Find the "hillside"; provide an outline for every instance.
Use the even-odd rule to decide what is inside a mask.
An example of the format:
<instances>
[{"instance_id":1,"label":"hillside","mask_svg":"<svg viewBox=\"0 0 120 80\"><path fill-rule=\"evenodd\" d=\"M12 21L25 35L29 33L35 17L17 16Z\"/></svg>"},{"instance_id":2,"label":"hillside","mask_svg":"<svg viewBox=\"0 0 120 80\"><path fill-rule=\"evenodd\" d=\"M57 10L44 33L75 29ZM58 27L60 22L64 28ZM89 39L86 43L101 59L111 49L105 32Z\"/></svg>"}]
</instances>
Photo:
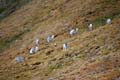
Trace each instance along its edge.
<instances>
[{"instance_id":1,"label":"hillside","mask_svg":"<svg viewBox=\"0 0 120 80\"><path fill-rule=\"evenodd\" d=\"M34 0L29 3L23 6L19 9L14 12L0 22L0 80L119 80L120 76L120 19L120 0ZM40 39L41 43L39 47L40 51L33 55L29 55L29 49L34 45L34 41L36 38ZM79 32L75 36L71 37L66 30L67 26L74 27L79 27ZM49 34L55 34L55 39L51 43L47 44L46 39ZM17 55L25 57L25 62L21 63L16 63L15 59ZM62 51L62 45L67 42L70 47L67 51ZM87 27L89 23L93 23L94 27L94 31L90 32ZM112 24L106 24L106 18L112 18Z\"/></svg>"},{"instance_id":2,"label":"hillside","mask_svg":"<svg viewBox=\"0 0 120 80\"><path fill-rule=\"evenodd\" d=\"M32 1L33 0L0 0L0 21L8 16L12 13L19 9L26 4Z\"/></svg>"}]
</instances>

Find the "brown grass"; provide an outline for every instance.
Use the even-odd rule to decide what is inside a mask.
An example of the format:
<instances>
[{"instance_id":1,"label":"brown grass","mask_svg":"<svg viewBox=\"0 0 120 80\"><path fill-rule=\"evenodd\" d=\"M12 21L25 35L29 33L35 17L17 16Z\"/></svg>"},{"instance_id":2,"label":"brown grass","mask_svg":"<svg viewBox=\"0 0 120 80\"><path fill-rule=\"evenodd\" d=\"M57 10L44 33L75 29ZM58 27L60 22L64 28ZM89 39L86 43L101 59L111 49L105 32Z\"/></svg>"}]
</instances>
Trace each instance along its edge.
<instances>
[{"instance_id":1,"label":"brown grass","mask_svg":"<svg viewBox=\"0 0 120 80\"><path fill-rule=\"evenodd\" d=\"M0 80L46 80L51 77L56 78L60 80L114 80L115 78L120 76L120 59L119 61L120 56L119 51L120 53L120 18L119 20L120 5L119 7L120 1L118 0L109 0L111 1L105 0L50 0L35 0L30 3L24 6L20 9L15 12L5 19L0 22L0 27L2 35L2 38L0 38L0 47L3 42L5 43L5 48L3 52L1 52L0 61ZM30 47L34 45L34 40L37 36L41 40L40 51L34 55L30 55L28 54ZM66 31L66 24L72 27L77 27L80 29L78 34L72 37L70 37ZM55 34L56 36L54 41L49 44L46 44L46 37L50 34ZM25 63L16 63L14 59L18 55L25 56ZM87 28L88 23L87 21L93 22L95 29L90 33ZM68 51L64 52L62 49L62 44L66 42L71 46ZM113 20L111 25L105 25L104 21L109 17ZM57 46L54 45L56 42ZM11 40L7 43L8 40ZM9 48L8 45L6 45L9 44Z\"/></svg>"}]
</instances>

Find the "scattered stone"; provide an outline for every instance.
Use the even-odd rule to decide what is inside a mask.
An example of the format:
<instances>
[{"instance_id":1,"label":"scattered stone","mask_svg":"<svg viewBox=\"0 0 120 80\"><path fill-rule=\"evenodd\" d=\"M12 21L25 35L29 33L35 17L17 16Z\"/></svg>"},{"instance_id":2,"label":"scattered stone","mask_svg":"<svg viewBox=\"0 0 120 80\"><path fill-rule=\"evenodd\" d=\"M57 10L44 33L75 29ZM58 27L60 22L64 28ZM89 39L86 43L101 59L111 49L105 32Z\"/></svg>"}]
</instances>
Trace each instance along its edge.
<instances>
[{"instance_id":1,"label":"scattered stone","mask_svg":"<svg viewBox=\"0 0 120 80\"><path fill-rule=\"evenodd\" d=\"M20 78L20 76L18 75L16 76L14 77L16 78Z\"/></svg>"},{"instance_id":2,"label":"scattered stone","mask_svg":"<svg viewBox=\"0 0 120 80\"><path fill-rule=\"evenodd\" d=\"M36 66L32 66L30 70L35 70L37 67Z\"/></svg>"},{"instance_id":3,"label":"scattered stone","mask_svg":"<svg viewBox=\"0 0 120 80\"><path fill-rule=\"evenodd\" d=\"M50 55L53 51L54 53L54 50L50 50L46 52L46 55Z\"/></svg>"},{"instance_id":4,"label":"scattered stone","mask_svg":"<svg viewBox=\"0 0 120 80\"><path fill-rule=\"evenodd\" d=\"M72 54L66 53L68 54L65 54L66 57L72 57Z\"/></svg>"},{"instance_id":5,"label":"scattered stone","mask_svg":"<svg viewBox=\"0 0 120 80\"><path fill-rule=\"evenodd\" d=\"M31 65L39 65L43 62L36 62Z\"/></svg>"},{"instance_id":6,"label":"scattered stone","mask_svg":"<svg viewBox=\"0 0 120 80\"><path fill-rule=\"evenodd\" d=\"M59 79L52 78L47 79L50 80L57 80Z\"/></svg>"},{"instance_id":7,"label":"scattered stone","mask_svg":"<svg viewBox=\"0 0 120 80\"><path fill-rule=\"evenodd\" d=\"M54 78L50 78L47 80L56 80Z\"/></svg>"}]
</instances>

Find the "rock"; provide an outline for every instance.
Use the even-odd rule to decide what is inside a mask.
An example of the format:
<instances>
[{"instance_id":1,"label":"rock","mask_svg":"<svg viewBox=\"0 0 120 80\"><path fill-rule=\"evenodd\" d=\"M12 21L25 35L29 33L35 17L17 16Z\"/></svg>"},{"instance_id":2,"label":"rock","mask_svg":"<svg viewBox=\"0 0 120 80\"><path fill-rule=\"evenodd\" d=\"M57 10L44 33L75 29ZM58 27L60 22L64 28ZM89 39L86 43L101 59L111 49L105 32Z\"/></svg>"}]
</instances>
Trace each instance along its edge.
<instances>
[{"instance_id":1,"label":"rock","mask_svg":"<svg viewBox=\"0 0 120 80\"><path fill-rule=\"evenodd\" d=\"M31 65L39 65L43 62L36 62Z\"/></svg>"},{"instance_id":2,"label":"rock","mask_svg":"<svg viewBox=\"0 0 120 80\"><path fill-rule=\"evenodd\" d=\"M20 78L20 76L18 75L16 76L14 77L16 78Z\"/></svg>"},{"instance_id":3,"label":"rock","mask_svg":"<svg viewBox=\"0 0 120 80\"><path fill-rule=\"evenodd\" d=\"M59 79L52 78L47 79L50 80L57 80Z\"/></svg>"},{"instance_id":4,"label":"rock","mask_svg":"<svg viewBox=\"0 0 120 80\"><path fill-rule=\"evenodd\" d=\"M54 50L50 50L46 52L46 55L50 55Z\"/></svg>"}]
</instances>

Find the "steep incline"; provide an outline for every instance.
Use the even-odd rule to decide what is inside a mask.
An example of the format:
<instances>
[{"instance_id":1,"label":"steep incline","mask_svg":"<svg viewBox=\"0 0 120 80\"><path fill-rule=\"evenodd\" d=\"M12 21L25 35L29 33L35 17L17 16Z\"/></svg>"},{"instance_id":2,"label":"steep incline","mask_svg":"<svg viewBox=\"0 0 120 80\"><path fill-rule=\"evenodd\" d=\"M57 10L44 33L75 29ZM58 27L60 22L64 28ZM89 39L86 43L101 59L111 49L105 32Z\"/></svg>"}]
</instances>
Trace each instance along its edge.
<instances>
[{"instance_id":1,"label":"steep incline","mask_svg":"<svg viewBox=\"0 0 120 80\"><path fill-rule=\"evenodd\" d=\"M117 77L120 77L120 59L119 61L120 55L120 1L118 0L35 0L25 5L5 19L0 22L0 50L1 54L0 59L0 80L47 80L50 78L55 78L59 80L117 80ZM29 50L34 44L35 37L41 39L41 45L39 46L40 50L39 52L33 55L29 55ZM76 36L70 37L66 29L68 25L71 27L79 27L79 32ZM54 41L49 44L46 43L46 39L49 34L55 34L56 36ZM15 57L19 55L25 57L25 63L15 63ZM70 47L68 51L64 52L62 49L62 44L67 42ZM89 32L87 26L90 22L94 24L94 31ZM105 21L108 17L112 19L112 24L108 25L105 24Z\"/></svg>"}]
</instances>

